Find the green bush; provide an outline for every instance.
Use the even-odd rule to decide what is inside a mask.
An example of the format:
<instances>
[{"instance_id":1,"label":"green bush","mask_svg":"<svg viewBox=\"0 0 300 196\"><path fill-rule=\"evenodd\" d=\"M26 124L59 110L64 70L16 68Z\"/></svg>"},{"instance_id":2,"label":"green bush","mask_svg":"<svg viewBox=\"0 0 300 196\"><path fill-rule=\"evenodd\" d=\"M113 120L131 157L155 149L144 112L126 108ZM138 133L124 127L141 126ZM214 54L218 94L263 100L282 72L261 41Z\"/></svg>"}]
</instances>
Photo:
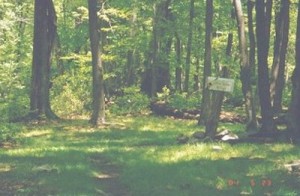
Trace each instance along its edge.
<instances>
[{"instance_id":1,"label":"green bush","mask_svg":"<svg viewBox=\"0 0 300 196\"><path fill-rule=\"evenodd\" d=\"M21 131L20 130L20 128L17 124L7 123L3 123L5 124L0 124L0 144L4 142L15 142L16 140L16 136L17 132Z\"/></svg>"},{"instance_id":2,"label":"green bush","mask_svg":"<svg viewBox=\"0 0 300 196\"><path fill-rule=\"evenodd\" d=\"M194 94L188 96L188 94L186 93L176 93L172 95L171 95L167 104L173 108L180 109L195 109L199 108L200 104L200 100L201 100L200 96L198 93L194 93Z\"/></svg>"},{"instance_id":3,"label":"green bush","mask_svg":"<svg viewBox=\"0 0 300 196\"><path fill-rule=\"evenodd\" d=\"M14 121L23 117L27 115L29 110L29 98L27 94L22 90L20 90L16 89L15 91L14 89L14 94L8 94L10 95L6 98L0 99L0 121L3 122Z\"/></svg>"},{"instance_id":4,"label":"green bush","mask_svg":"<svg viewBox=\"0 0 300 196\"><path fill-rule=\"evenodd\" d=\"M12 121L24 116L28 113L29 103L29 97L30 77L27 76L30 74L30 69L27 68L25 63L13 62L15 61L5 62L6 63L0 61L0 121L3 122Z\"/></svg>"},{"instance_id":5,"label":"green bush","mask_svg":"<svg viewBox=\"0 0 300 196\"><path fill-rule=\"evenodd\" d=\"M175 92L173 95L170 90L165 86L163 88L161 93L157 93L157 101L161 101L167 103L167 105L173 108L181 110L184 109L195 109L199 108L200 105L201 95L199 92L196 92L192 94L188 95L189 94L185 92L183 93Z\"/></svg>"},{"instance_id":6,"label":"green bush","mask_svg":"<svg viewBox=\"0 0 300 196\"><path fill-rule=\"evenodd\" d=\"M129 87L123 89L124 95L120 96L115 99L113 104L109 107L109 111L113 113L114 114L119 114L117 115L124 114L139 114L144 112L148 110L150 103L150 99L146 96L148 95L143 94L138 87Z\"/></svg>"},{"instance_id":7,"label":"green bush","mask_svg":"<svg viewBox=\"0 0 300 196\"><path fill-rule=\"evenodd\" d=\"M87 66L87 62L82 62L78 63L72 63L73 69L66 70L64 74L60 74L53 79L53 86L51 89L51 102L52 108L56 114L62 117L73 115L83 115L87 113L91 110L92 96L91 90L92 88L92 81L91 77L86 77L91 75L91 66Z\"/></svg>"},{"instance_id":8,"label":"green bush","mask_svg":"<svg viewBox=\"0 0 300 196\"><path fill-rule=\"evenodd\" d=\"M27 97L19 97L14 100L10 101L7 107L7 116L9 122L14 121L23 117L27 115L29 111L29 98Z\"/></svg>"},{"instance_id":9,"label":"green bush","mask_svg":"<svg viewBox=\"0 0 300 196\"><path fill-rule=\"evenodd\" d=\"M170 95L171 93L169 88L165 86L162 88L162 92L161 93L157 93L157 100L159 101L168 102L170 97Z\"/></svg>"}]
</instances>

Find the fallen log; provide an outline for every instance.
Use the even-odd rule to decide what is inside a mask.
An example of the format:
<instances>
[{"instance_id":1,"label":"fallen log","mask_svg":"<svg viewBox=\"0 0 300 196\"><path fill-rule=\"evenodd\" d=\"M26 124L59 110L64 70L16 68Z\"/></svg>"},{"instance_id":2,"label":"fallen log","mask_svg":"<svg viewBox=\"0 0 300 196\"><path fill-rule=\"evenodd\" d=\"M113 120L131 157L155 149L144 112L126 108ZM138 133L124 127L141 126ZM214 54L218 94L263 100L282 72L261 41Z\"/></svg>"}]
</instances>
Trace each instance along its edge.
<instances>
[{"instance_id":1,"label":"fallen log","mask_svg":"<svg viewBox=\"0 0 300 196\"><path fill-rule=\"evenodd\" d=\"M150 106L151 111L155 114L159 116L168 116L180 119L186 119L197 120L200 116L200 110L194 109L189 109L191 110L185 109L177 109L172 107L165 102L159 101L157 102L152 102ZM238 114L236 114L232 112L221 112L220 119L221 122L240 123L244 123L246 118Z\"/></svg>"}]
</instances>

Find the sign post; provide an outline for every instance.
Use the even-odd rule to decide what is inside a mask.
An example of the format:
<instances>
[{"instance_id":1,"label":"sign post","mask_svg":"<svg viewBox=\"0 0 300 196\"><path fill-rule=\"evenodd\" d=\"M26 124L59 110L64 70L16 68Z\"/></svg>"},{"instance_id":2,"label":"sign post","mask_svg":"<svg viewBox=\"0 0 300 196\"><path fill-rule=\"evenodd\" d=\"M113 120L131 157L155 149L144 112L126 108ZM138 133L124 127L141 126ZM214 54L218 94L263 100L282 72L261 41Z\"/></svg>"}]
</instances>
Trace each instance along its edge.
<instances>
[{"instance_id":1,"label":"sign post","mask_svg":"<svg viewBox=\"0 0 300 196\"><path fill-rule=\"evenodd\" d=\"M210 90L226 92L233 92L234 86L234 79L225 78L211 77L207 77L206 84L207 84L207 88Z\"/></svg>"},{"instance_id":2,"label":"sign post","mask_svg":"<svg viewBox=\"0 0 300 196\"><path fill-rule=\"evenodd\" d=\"M212 91L212 96L211 105L208 117L206 120L205 125L205 135L210 138L214 138L216 134L222 106L223 101L225 92L233 92L234 86L234 81L235 80L226 78L227 76L228 78L228 71L226 67L223 67L221 75L222 75L222 79L221 77L207 77L206 82L206 88L207 88Z\"/></svg>"}]
</instances>

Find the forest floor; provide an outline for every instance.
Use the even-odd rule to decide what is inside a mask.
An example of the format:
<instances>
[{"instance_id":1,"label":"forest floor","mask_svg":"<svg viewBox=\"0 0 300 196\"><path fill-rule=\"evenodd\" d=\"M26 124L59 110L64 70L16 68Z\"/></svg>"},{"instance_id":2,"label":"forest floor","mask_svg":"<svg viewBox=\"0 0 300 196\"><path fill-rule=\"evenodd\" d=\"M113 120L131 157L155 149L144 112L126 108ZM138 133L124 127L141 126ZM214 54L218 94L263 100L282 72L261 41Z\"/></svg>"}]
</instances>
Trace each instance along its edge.
<instances>
[{"instance_id":1,"label":"forest floor","mask_svg":"<svg viewBox=\"0 0 300 196\"><path fill-rule=\"evenodd\" d=\"M195 141L184 144L178 144L176 138L182 134L190 136L195 132L204 131L203 127L196 126L197 121L150 116L140 116L138 117L110 117L106 125L96 128L91 127L86 120L67 120L60 122L52 122L25 124L16 124L20 129L16 136L16 143L6 142L0 148L0 195L91 195L126 196L155 195L159 196L204 195L300 195L300 171L296 166L300 158L300 146L285 142L259 143L243 142L235 144L218 141ZM244 134L244 125L236 122L230 123L220 123L219 129L227 129L238 135Z\"/></svg>"}]
</instances>

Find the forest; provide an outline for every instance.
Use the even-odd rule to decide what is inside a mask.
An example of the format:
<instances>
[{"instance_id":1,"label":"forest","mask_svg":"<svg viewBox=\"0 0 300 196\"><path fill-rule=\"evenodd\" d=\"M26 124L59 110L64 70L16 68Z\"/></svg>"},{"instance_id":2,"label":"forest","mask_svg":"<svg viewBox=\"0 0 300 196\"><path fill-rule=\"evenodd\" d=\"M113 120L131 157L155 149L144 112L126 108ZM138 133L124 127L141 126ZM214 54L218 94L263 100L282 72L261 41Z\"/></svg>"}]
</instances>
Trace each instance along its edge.
<instances>
[{"instance_id":1,"label":"forest","mask_svg":"<svg viewBox=\"0 0 300 196\"><path fill-rule=\"evenodd\" d=\"M108 196L175 195L300 195L300 0L232 0L228 1L206 0L197 1L161 0L150 1L144 0L0 0L0 195L103 195Z\"/></svg>"}]
</instances>

